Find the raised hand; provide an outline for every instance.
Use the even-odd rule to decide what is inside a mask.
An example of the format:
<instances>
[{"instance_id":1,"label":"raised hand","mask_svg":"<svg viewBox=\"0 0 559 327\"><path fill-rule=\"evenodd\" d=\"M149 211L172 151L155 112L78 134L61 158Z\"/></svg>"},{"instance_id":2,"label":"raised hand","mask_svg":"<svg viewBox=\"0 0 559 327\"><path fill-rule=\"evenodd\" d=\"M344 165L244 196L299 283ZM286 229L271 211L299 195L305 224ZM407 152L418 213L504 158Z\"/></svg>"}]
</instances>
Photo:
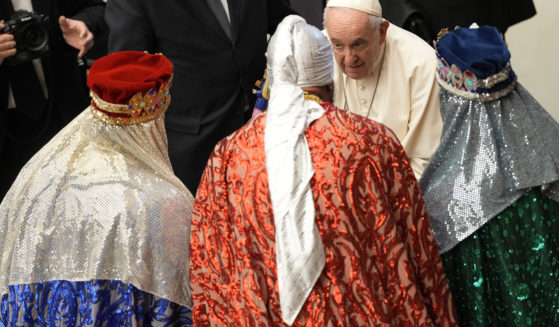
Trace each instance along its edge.
<instances>
[{"instance_id":1,"label":"raised hand","mask_svg":"<svg viewBox=\"0 0 559 327\"><path fill-rule=\"evenodd\" d=\"M94 37L85 24L81 21L77 20L69 19L64 16L60 16L59 20L59 24L64 36L66 43L75 48L79 50L78 57L83 57L88 50L93 46L94 41Z\"/></svg>"}]
</instances>

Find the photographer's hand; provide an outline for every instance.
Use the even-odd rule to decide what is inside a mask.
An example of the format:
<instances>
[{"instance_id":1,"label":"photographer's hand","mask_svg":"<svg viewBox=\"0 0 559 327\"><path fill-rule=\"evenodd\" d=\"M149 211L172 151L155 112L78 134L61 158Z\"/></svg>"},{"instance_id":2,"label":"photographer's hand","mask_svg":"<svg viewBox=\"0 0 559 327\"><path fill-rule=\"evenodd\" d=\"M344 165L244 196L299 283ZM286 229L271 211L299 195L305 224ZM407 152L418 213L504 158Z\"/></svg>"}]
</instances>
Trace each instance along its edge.
<instances>
[{"instance_id":1,"label":"photographer's hand","mask_svg":"<svg viewBox=\"0 0 559 327\"><path fill-rule=\"evenodd\" d=\"M84 22L77 20L69 19L64 16L60 16L59 20L59 24L62 31L67 44L79 50L78 57L83 57L88 50L93 46L94 40L93 34L88 29Z\"/></svg>"},{"instance_id":2,"label":"photographer's hand","mask_svg":"<svg viewBox=\"0 0 559 327\"><path fill-rule=\"evenodd\" d=\"M3 60L8 57L12 56L16 54L16 44L12 35L8 33L3 33L1 34L0 35L0 64L2 64ZM4 29L4 21L0 19L0 29Z\"/></svg>"}]
</instances>

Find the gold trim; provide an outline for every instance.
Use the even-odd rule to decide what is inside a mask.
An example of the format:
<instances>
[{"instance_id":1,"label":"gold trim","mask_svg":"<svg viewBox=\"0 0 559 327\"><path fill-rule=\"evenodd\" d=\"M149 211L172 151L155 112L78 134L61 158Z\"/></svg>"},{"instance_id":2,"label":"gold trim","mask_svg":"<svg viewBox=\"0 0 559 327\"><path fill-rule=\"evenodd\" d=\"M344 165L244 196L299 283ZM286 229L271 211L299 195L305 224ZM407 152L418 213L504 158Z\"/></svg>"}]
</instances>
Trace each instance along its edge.
<instances>
[{"instance_id":1,"label":"gold trim","mask_svg":"<svg viewBox=\"0 0 559 327\"><path fill-rule=\"evenodd\" d=\"M129 99L128 104L116 104L105 101L98 96L95 92L91 91L92 104L90 107L94 117L108 124L123 126L137 124L149 121L160 117L167 109L170 103L170 97L169 90L171 85L172 75L168 81L161 85L159 90L151 89L143 95L140 91Z\"/></svg>"},{"instance_id":2,"label":"gold trim","mask_svg":"<svg viewBox=\"0 0 559 327\"><path fill-rule=\"evenodd\" d=\"M105 111L113 113L121 114L125 114L129 115L131 110L129 109L129 105L127 104L115 104L107 102L100 98L95 92L91 91L90 90L90 95L92 99L92 100L97 106L99 108Z\"/></svg>"},{"instance_id":3,"label":"gold trim","mask_svg":"<svg viewBox=\"0 0 559 327\"><path fill-rule=\"evenodd\" d=\"M437 44L443 36L447 35L450 31L449 32L449 28L442 28L438 33L435 39L434 41L433 39L433 45L436 50L436 48Z\"/></svg>"},{"instance_id":4,"label":"gold trim","mask_svg":"<svg viewBox=\"0 0 559 327\"><path fill-rule=\"evenodd\" d=\"M90 105L90 110L94 117L110 125L125 126L143 123L146 122L157 119L159 117L167 110L168 104L163 107L153 114L143 116L135 117L130 116L124 117L112 117L100 110L94 107L94 105Z\"/></svg>"},{"instance_id":5,"label":"gold trim","mask_svg":"<svg viewBox=\"0 0 559 327\"><path fill-rule=\"evenodd\" d=\"M309 93L305 91L304 94L304 99L308 101L313 101L319 103L319 104L324 102L320 97L314 94Z\"/></svg>"}]
</instances>

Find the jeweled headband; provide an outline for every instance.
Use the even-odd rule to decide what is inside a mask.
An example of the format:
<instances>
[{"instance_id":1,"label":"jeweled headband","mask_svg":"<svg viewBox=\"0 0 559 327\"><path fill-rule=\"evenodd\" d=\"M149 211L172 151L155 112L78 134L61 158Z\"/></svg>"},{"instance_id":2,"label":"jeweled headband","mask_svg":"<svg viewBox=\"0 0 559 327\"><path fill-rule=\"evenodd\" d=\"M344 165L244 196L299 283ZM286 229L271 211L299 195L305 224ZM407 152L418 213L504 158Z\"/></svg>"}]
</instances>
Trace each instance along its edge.
<instances>
[{"instance_id":1,"label":"jeweled headband","mask_svg":"<svg viewBox=\"0 0 559 327\"><path fill-rule=\"evenodd\" d=\"M435 44L438 59L437 74L438 81L442 88L467 99L485 102L499 99L509 94L515 87L517 78L510 64L510 53L496 28L487 26L476 28L466 29L462 28L449 32L447 28L441 31Z\"/></svg>"},{"instance_id":2,"label":"jeweled headband","mask_svg":"<svg viewBox=\"0 0 559 327\"><path fill-rule=\"evenodd\" d=\"M141 123L156 119L164 113L170 102L170 90L173 74L172 64L163 54L152 54L136 51L123 51L107 55L96 60L90 70L87 82L92 100L90 108L93 116L109 124L116 125L129 125Z\"/></svg>"},{"instance_id":3,"label":"jeweled headband","mask_svg":"<svg viewBox=\"0 0 559 327\"><path fill-rule=\"evenodd\" d=\"M92 97L91 108L92 112L95 117L109 124L122 126L136 124L146 122L155 119L164 113L170 103L170 95L169 90L171 86L172 77L167 82L160 87L159 90L151 89L145 94L138 92L130 99L128 104L116 104L107 102L102 99L94 92L90 91L91 99Z\"/></svg>"}]
</instances>

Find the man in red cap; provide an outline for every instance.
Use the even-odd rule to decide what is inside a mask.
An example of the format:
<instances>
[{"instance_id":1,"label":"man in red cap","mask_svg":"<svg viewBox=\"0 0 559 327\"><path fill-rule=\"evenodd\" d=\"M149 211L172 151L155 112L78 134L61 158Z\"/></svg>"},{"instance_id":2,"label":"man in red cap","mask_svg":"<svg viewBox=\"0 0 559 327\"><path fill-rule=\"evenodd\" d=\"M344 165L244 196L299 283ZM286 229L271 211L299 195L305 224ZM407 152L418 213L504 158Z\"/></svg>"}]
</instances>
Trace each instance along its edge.
<instances>
[{"instance_id":1,"label":"man in red cap","mask_svg":"<svg viewBox=\"0 0 559 327\"><path fill-rule=\"evenodd\" d=\"M90 106L59 133L26 164L0 206L0 291L1 305L0 326L11 326L16 322L32 325L41 324L130 326L159 324L190 325L189 252L190 219L193 201L192 195L173 173L167 153L167 142L163 119L170 100L169 92L173 70L170 61L163 56L131 51L112 54L97 60L91 69L88 82L93 100Z\"/></svg>"}]
</instances>

